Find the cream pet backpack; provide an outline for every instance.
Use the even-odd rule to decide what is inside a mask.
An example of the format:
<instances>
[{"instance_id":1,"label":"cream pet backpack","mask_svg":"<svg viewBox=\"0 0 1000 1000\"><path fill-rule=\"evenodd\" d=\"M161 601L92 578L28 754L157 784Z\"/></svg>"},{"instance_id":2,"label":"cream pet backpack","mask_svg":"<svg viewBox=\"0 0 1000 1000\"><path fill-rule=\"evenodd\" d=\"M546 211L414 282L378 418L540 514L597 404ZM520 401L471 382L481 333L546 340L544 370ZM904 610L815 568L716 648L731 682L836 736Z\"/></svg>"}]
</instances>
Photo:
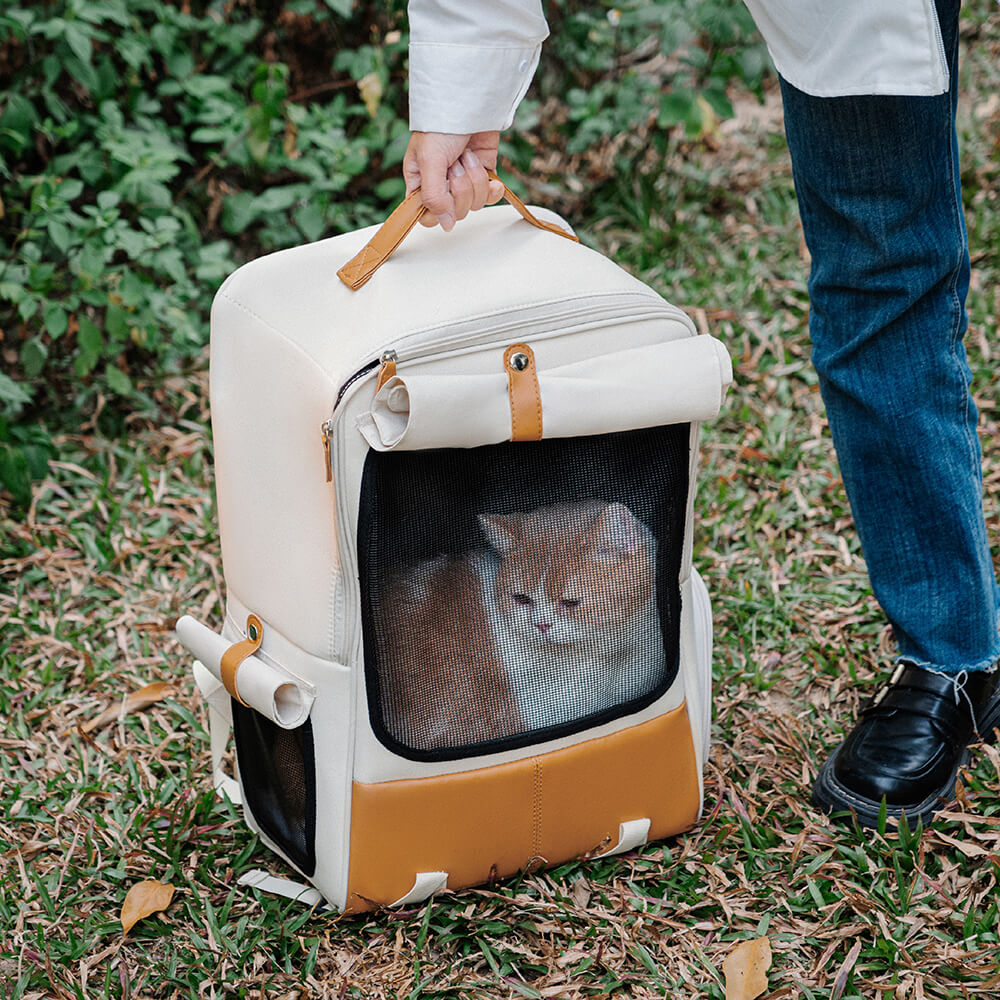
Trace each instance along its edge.
<instances>
[{"instance_id":1,"label":"cream pet backpack","mask_svg":"<svg viewBox=\"0 0 1000 1000\"><path fill-rule=\"evenodd\" d=\"M216 477L227 604L221 635L187 616L177 626L210 709L216 788L242 805L249 826L315 887L304 898L348 911L420 901L439 889L477 885L537 865L622 852L692 827L702 811L702 771L709 743L712 627L708 593L690 561L698 423L717 415L732 373L727 351L674 306L570 234L557 216L513 203L476 212L449 233L416 227L421 208L411 195L382 226L275 253L239 268L217 293L212 313L211 392ZM295 895L305 887L254 872L246 881ZM232 723L238 781L221 770Z\"/></svg>"}]
</instances>

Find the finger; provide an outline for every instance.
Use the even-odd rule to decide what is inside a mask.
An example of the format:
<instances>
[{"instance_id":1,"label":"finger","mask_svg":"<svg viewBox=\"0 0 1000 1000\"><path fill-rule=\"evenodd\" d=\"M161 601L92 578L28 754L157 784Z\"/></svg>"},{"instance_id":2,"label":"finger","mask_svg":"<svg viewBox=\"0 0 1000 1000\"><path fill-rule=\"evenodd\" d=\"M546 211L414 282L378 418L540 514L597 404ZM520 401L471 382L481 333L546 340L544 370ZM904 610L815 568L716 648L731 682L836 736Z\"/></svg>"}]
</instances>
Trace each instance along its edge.
<instances>
[{"instance_id":1,"label":"finger","mask_svg":"<svg viewBox=\"0 0 1000 1000\"><path fill-rule=\"evenodd\" d=\"M475 153L470 150L463 154L461 161L465 168L472 190L471 206L472 210L478 210L485 206L489 191L489 178L485 168Z\"/></svg>"},{"instance_id":2,"label":"finger","mask_svg":"<svg viewBox=\"0 0 1000 1000\"><path fill-rule=\"evenodd\" d=\"M455 216L459 221L466 216L472 207L473 201L473 187L467 172L459 160L450 169L448 174L449 182L449 190L453 198L455 206Z\"/></svg>"},{"instance_id":3,"label":"finger","mask_svg":"<svg viewBox=\"0 0 1000 1000\"><path fill-rule=\"evenodd\" d=\"M453 228L457 216L455 202L449 190L448 173L448 164L445 159L435 156L428 156L419 160L421 185L421 199L429 214L421 220L424 225L432 226L438 222L447 231Z\"/></svg>"},{"instance_id":4,"label":"finger","mask_svg":"<svg viewBox=\"0 0 1000 1000\"><path fill-rule=\"evenodd\" d=\"M495 204L503 198L505 188L503 183L498 180L489 180L489 189L486 204L489 205Z\"/></svg>"},{"instance_id":5,"label":"finger","mask_svg":"<svg viewBox=\"0 0 1000 1000\"><path fill-rule=\"evenodd\" d=\"M406 186L405 194L408 196L415 190L421 186L420 170L415 158L408 152L404 158L402 169L403 176Z\"/></svg>"}]
</instances>

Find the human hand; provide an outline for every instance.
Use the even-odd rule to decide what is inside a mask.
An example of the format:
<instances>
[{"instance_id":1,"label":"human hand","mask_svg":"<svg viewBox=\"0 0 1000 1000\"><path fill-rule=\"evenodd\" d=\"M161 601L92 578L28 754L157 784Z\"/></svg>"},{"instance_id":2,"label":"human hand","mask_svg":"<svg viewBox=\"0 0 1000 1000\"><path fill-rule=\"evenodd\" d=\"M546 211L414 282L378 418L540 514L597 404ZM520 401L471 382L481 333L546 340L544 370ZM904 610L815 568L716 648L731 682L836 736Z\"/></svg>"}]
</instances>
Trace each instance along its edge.
<instances>
[{"instance_id":1,"label":"human hand","mask_svg":"<svg viewBox=\"0 0 1000 1000\"><path fill-rule=\"evenodd\" d=\"M403 159L403 171L407 195L420 188L422 202L428 211L420 220L424 226L440 225L449 232L458 220L465 218L468 213L499 201L503 193L503 183L489 178L486 171L496 167L499 137L498 130L464 135L423 132L413 132Z\"/></svg>"}]
</instances>

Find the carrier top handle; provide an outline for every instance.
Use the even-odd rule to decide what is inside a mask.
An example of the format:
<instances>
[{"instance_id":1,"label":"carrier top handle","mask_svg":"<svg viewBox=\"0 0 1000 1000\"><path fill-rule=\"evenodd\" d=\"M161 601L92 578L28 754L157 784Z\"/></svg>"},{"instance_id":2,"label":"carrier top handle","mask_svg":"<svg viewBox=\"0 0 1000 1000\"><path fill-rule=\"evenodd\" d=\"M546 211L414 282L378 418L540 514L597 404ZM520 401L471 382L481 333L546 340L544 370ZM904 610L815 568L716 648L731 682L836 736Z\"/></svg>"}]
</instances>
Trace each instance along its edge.
<instances>
[{"instance_id":1,"label":"carrier top handle","mask_svg":"<svg viewBox=\"0 0 1000 1000\"><path fill-rule=\"evenodd\" d=\"M366 283L374 273L389 257L427 211L420 200L419 188L405 198L389 216L377 232L358 254L337 271L338 276L351 290L356 290ZM562 236L575 242L580 242L576 236L557 225L541 220L504 184L503 197L530 223L538 228ZM500 180L495 171L487 171L491 179Z\"/></svg>"}]
</instances>

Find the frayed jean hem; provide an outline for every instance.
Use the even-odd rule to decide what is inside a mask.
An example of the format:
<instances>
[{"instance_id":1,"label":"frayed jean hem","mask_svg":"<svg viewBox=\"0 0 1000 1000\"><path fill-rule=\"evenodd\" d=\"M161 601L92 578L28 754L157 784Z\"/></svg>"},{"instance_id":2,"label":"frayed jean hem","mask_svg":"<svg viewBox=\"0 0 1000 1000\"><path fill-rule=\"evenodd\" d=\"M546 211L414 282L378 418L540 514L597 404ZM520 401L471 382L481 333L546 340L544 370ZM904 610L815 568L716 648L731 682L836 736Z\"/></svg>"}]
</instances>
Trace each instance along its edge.
<instances>
[{"instance_id":1,"label":"frayed jean hem","mask_svg":"<svg viewBox=\"0 0 1000 1000\"><path fill-rule=\"evenodd\" d=\"M956 677L962 673L985 672L993 672L1000 668L1000 647L992 655L973 664L955 666L934 664L903 654L898 655L895 660L895 664L907 663L932 672Z\"/></svg>"}]
</instances>

